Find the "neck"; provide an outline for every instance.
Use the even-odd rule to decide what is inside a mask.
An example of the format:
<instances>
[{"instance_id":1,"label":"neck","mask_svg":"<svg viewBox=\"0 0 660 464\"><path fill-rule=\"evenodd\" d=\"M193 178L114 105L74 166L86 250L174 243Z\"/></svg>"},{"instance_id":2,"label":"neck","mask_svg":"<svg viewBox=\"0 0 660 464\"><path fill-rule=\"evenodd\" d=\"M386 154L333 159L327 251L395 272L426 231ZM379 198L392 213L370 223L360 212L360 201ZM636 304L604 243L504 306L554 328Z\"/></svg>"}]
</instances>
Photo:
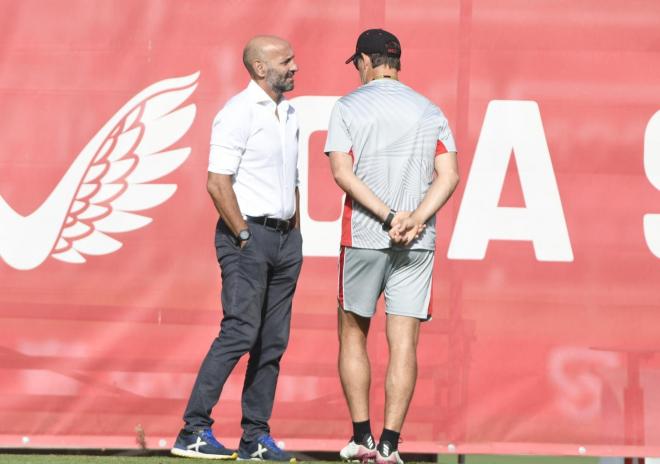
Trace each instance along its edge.
<instances>
[{"instance_id":1,"label":"neck","mask_svg":"<svg viewBox=\"0 0 660 464\"><path fill-rule=\"evenodd\" d=\"M266 93L277 105L282 100L283 94L280 92L274 90L269 86L265 80L257 80L259 81L255 81Z\"/></svg>"},{"instance_id":2,"label":"neck","mask_svg":"<svg viewBox=\"0 0 660 464\"><path fill-rule=\"evenodd\" d=\"M276 104L279 104L283 97L283 94L272 90L266 90L266 92Z\"/></svg>"},{"instance_id":3,"label":"neck","mask_svg":"<svg viewBox=\"0 0 660 464\"><path fill-rule=\"evenodd\" d=\"M398 80L398 72L396 69L388 68L383 69L379 67L378 69L372 69L368 81L368 82L373 80L382 79L389 79Z\"/></svg>"}]
</instances>

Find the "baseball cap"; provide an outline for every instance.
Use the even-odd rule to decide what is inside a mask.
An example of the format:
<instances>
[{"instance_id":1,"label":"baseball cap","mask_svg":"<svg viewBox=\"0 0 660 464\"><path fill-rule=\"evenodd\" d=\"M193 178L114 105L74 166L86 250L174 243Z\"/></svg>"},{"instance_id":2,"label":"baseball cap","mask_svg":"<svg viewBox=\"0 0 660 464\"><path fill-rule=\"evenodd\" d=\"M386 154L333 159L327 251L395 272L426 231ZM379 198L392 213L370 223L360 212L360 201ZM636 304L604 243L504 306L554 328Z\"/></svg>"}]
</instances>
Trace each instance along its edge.
<instances>
[{"instance_id":1,"label":"baseball cap","mask_svg":"<svg viewBox=\"0 0 660 464\"><path fill-rule=\"evenodd\" d=\"M401 56L401 46L399 41L396 36L382 29L370 29L361 33L357 40L355 53L344 62L347 64L351 62L362 53L369 54L373 54L377 53L397 58Z\"/></svg>"}]
</instances>

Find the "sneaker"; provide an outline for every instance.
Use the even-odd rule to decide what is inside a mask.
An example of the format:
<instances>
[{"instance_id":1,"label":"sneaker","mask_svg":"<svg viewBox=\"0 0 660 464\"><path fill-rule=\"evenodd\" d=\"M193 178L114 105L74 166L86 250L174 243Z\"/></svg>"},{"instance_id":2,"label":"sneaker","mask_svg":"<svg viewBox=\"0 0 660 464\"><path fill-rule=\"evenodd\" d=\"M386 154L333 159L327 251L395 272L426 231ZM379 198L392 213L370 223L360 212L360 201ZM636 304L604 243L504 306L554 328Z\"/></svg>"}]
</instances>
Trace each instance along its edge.
<instances>
[{"instance_id":1,"label":"sneaker","mask_svg":"<svg viewBox=\"0 0 660 464\"><path fill-rule=\"evenodd\" d=\"M376 450L376 454L375 461L376 464L404 464L397 450L393 450L393 446L387 441L380 442Z\"/></svg>"},{"instance_id":2,"label":"sneaker","mask_svg":"<svg viewBox=\"0 0 660 464\"><path fill-rule=\"evenodd\" d=\"M283 450L278 446L270 435L264 434L254 442L247 444L242 440L238 453L238 459L241 460L266 461L281 461L293 463L296 463L296 458Z\"/></svg>"},{"instance_id":3,"label":"sneaker","mask_svg":"<svg viewBox=\"0 0 660 464\"><path fill-rule=\"evenodd\" d=\"M237 456L236 452L225 447L214 437L210 428L206 428L194 432L190 432L185 430L181 430L177 437L173 448L170 450L173 455L184 457L211 459L217 459L234 460Z\"/></svg>"},{"instance_id":4,"label":"sneaker","mask_svg":"<svg viewBox=\"0 0 660 464\"><path fill-rule=\"evenodd\" d=\"M365 463L369 461L373 461L376 457L376 447L372 434L365 434L362 440L358 443L352 438L346 446L339 453L342 460L350 462L360 462Z\"/></svg>"}]
</instances>

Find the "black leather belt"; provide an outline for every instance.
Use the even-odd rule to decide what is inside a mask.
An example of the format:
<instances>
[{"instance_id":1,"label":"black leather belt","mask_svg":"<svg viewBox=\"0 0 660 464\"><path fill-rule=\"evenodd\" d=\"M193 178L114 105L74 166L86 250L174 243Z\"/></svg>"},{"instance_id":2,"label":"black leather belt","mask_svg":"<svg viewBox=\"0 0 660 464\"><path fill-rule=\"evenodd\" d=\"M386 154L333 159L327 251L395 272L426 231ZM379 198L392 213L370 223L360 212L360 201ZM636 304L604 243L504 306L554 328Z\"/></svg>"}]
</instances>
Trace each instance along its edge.
<instances>
[{"instance_id":1,"label":"black leather belt","mask_svg":"<svg viewBox=\"0 0 660 464\"><path fill-rule=\"evenodd\" d=\"M283 232L287 232L294 227L295 223L295 217L288 220L281 219L264 216L257 217L251 216L246 216L247 222L258 224L263 226L274 230Z\"/></svg>"}]
</instances>

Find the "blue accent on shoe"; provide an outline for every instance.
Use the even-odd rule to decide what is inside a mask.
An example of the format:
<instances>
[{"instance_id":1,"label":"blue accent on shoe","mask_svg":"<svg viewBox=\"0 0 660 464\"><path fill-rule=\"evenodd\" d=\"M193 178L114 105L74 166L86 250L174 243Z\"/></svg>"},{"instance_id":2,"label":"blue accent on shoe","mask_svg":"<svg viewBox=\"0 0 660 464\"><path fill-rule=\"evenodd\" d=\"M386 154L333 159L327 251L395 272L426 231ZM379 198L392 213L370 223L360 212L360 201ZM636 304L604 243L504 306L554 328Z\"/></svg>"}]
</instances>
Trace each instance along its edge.
<instances>
[{"instance_id":1,"label":"blue accent on shoe","mask_svg":"<svg viewBox=\"0 0 660 464\"><path fill-rule=\"evenodd\" d=\"M199 432L199 436L210 445L220 449L228 449L218 441L214 436L211 429L204 429Z\"/></svg>"},{"instance_id":2,"label":"blue accent on shoe","mask_svg":"<svg viewBox=\"0 0 660 464\"><path fill-rule=\"evenodd\" d=\"M187 457L192 457L212 459L236 459L238 453L227 448L218 441L214 436L210 428L206 428L192 432L181 430L171 451L172 455Z\"/></svg>"},{"instance_id":3,"label":"blue accent on shoe","mask_svg":"<svg viewBox=\"0 0 660 464\"><path fill-rule=\"evenodd\" d=\"M244 460L273 461L288 462L295 463L296 461L295 457L281 449L270 435L264 434L255 441L250 443L245 443L242 439L238 454L238 460Z\"/></svg>"}]
</instances>

